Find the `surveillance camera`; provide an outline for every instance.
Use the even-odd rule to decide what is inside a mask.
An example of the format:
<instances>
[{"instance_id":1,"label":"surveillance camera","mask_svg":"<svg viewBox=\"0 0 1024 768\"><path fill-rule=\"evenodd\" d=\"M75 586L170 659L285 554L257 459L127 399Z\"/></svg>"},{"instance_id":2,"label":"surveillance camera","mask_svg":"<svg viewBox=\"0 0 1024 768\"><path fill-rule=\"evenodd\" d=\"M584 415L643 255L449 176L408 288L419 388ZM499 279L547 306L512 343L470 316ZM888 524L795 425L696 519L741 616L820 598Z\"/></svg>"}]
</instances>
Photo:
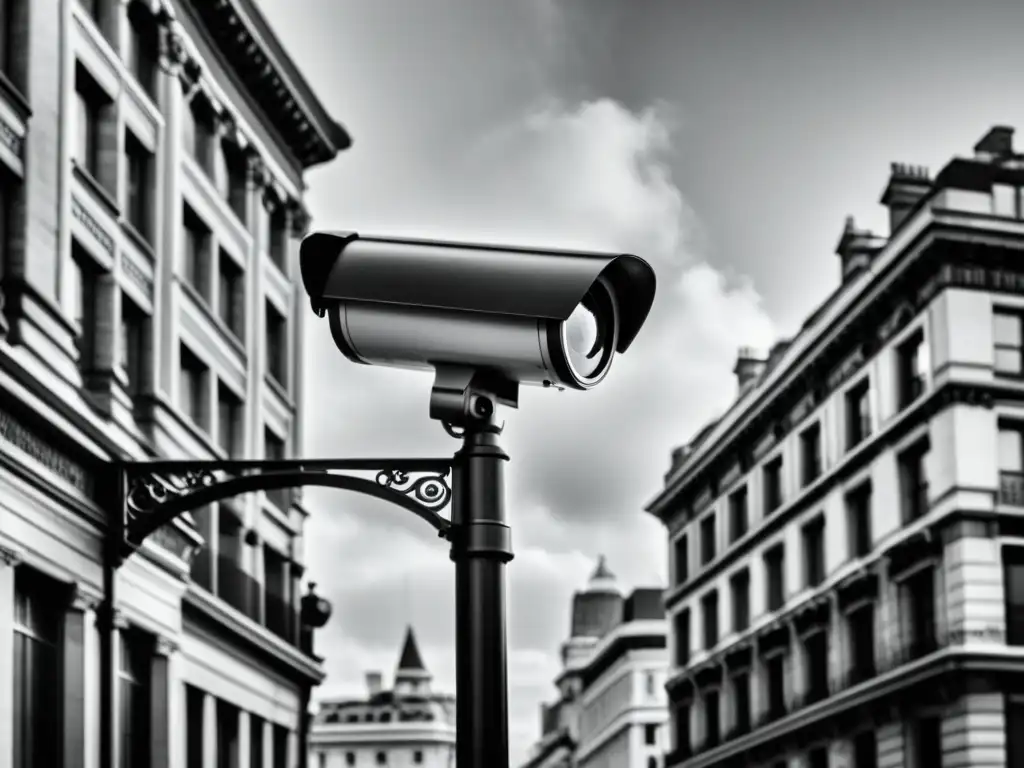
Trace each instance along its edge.
<instances>
[{"instance_id":1,"label":"surveillance camera","mask_svg":"<svg viewBox=\"0 0 1024 768\"><path fill-rule=\"evenodd\" d=\"M299 250L303 283L317 314L328 316L334 341L346 358L359 363L410 368L460 367L491 371L513 382L580 389L592 388L606 376L615 352L624 353L636 337L653 303L656 281L652 267L636 256L360 236L354 233L314 232L305 237Z\"/></svg>"}]
</instances>

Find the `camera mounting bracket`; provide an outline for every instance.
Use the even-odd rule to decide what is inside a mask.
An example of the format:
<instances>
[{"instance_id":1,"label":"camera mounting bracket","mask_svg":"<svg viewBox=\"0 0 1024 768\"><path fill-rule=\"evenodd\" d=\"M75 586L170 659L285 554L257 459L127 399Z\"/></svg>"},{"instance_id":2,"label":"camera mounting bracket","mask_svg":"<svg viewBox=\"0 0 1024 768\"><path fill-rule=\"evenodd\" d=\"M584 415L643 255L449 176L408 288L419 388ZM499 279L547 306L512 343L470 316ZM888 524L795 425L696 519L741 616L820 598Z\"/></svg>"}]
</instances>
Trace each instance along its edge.
<instances>
[{"instance_id":1,"label":"camera mounting bracket","mask_svg":"<svg viewBox=\"0 0 1024 768\"><path fill-rule=\"evenodd\" d=\"M501 434L505 423L498 424L496 418L496 406L501 405L518 409L519 384L496 371L472 367L442 364L435 366L435 378L430 399L429 415L433 419L440 421L450 436L460 438L468 432Z\"/></svg>"}]
</instances>

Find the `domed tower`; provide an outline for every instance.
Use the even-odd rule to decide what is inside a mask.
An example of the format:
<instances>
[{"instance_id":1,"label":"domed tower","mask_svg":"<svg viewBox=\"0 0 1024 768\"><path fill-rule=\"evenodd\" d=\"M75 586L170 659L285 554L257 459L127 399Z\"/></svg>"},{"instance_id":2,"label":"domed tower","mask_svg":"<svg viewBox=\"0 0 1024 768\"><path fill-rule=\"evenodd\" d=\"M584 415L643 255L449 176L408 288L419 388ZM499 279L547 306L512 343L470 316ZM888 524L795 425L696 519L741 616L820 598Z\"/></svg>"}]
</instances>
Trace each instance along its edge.
<instances>
[{"instance_id":1,"label":"domed tower","mask_svg":"<svg viewBox=\"0 0 1024 768\"><path fill-rule=\"evenodd\" d=\"M585 590L574 594L572 603L570 637L562 646L563 675L559 678L563 696L570 699L575 697L579 681L571 673L585 662L597 641L622 621L624 598L616 577L609 568L604 555L600 555L595 569Z\"/></svg>"},{"instance_id":2,"label":"domed tower","mask_svg":"<svg viewBox=\"0 0 1024 768\"><path fill-rule=\"evenodd\" d=\"M421 656L412 627L408 626L405 638L395 675L394 692L396 696L419 695L425 695L430 693L432 676L427 670Z\"/></svg>"}]
</instances>

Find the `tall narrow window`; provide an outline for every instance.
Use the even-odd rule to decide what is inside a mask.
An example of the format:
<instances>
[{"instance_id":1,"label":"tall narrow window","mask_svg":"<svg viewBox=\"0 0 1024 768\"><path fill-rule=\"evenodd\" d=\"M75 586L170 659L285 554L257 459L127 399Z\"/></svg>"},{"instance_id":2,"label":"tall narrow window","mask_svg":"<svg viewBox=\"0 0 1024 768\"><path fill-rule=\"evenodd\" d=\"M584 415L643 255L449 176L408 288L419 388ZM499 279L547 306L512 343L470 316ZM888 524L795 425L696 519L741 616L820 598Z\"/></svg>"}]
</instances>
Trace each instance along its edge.
<instances>
[{"instance_id":1,"label":"tall narrow window","mask_svg":"<svg viewBox=\"0 0 1024 768\"><path fill-rule=\"evenodd\" d=\"M701 541L701 565L703 566L708 564L714 560L716 556L716 540L717 534L716 515L713 509L700 523Z\"/></svg>"},{"instance_id":2,"label":"tall narrow window","mask_svg":"<svg viewBox=\"0 0 1024 768\"><path fill-rule=\"evenodd\" d=\"M717 590L712 590L701 599L704 636L704 646L706 650L710 650L718 643L719 637L719 603Z\"/></svg>"},{"instance_id":3,"label":"tall narrow window","mask_svg":"<svg viewBox=\"0 0 1024 768\"><path fill-rule=\"evenodd\" d=\"M741 632L748 628L750 621L750 578L748 569L744 568L732 577L730 581L732 604L732 628L734 632Z\"/></svg>"},{"instance_id":4,"label":"tall narrow window","mask_svg":"<svg viewBox=\"0 0 1024 768\"><path fill-rule=\"evenodd\" d=\"M765 516L769 515L781 506L783 500L782 483L782 457L778 456L766 464L763 469L764 511Z\"/></svg>"},{"instance_id":5,"label":"tall narrow window","mask_svg":"<svg viewBox=\"0 0 1024 768\"><path fill-rule=\"evenodd\" d=\"M208 425L207 383L209 374L208 367L190 350L182 344L180 351L180 367L179 400L181 411L199 427L206 429Z\"/></svg>"},{"instance_id":6,"label":"tall narrow window","mask_svg":"<svg viewBox=\"0 0 1024 768\"><path fill-rule=\"evenodd\" d=\"M265 723L262 718L250 712L249 717L250 764L248 768L264 768L264 733Z\"/></svg>"},{"instance_id":7,"label":"tall narrow window","mask_svg":"<svg viewBox=\"0 0 1024 768\"><path fill-rule=\"evenodd\" d=\"M878 751L876 735L872 729L861 733L856 736L853 741L853 768L878 768Z\"/></svg>"},{"instance_id":8,"label":"tall narrow window","mask_svg":"<svg viewBox=\"0 0 1024 768\"><path fill-rule=\"evenodd\" d=\"M212 107L202 96L196 96L189 104L188 109L183 110L182 128L183 132L183 144L186 150L207 175L212 176L215 150L215 118Z\"/></svg>"},{"instance_id":9,"label":"tall narrow window","mask_svg":"<svg viewBox=\"0 0 1024 768\"><path fill-rule=\"evenodd\" d=\"M802 527L802 536L804 552L804 564L805 586L813 588L821 584L825 577L825 538L824 534L825 520L823 513L819 515Z\"/></svg>"},{"instance_id":10,"label":"tall narrow window","mask_svg":"<svg viewBox=\"0 0 1024 768\"><path fill-rule=\"evenodd\" d=\"M751 684L749 672L741 672L733 676L732 681L734 712L734 726L738 734L743 734L750 730L751 724Z\"/></svg>"},{"instance_id":11,"label":"tall narrow window","mask_svg":"<svg viewBox=\"0 0 1024 768\"><path fill-rule=\"evenodd\" d=\"M279 461L286 459L286 441L269 429L264 429L264 458L269 461ZM285 510L290 506L290 495L287 489L268 491L267 498L280 509Z\"/></svg>"},{"instance_id":12,"label":"tall narrow window","mask_svg":"<svg viewBox=\"0 0 1024 768\"><path fill-rule=\"evenodd\" d=\"M242 267L226 251L221 251L219 255L219 270L218 315L225 326L240 340L244 339L244 317L245 307L244 274Z\"/></svg>"},{"instance_id":13,"label":"tall narrow window","mask_svg":"<svg viewBox=\"0 0 1024 768\"><path fill-rule=\"evenodd\" d=\"M153 211L152 184L153 154L130 131L126 131L125 142L126 172L127 189L126 212L127 218L132 227L148 242L151 237L151 228Z\"/></svg>"},{"instance_id":14,"label":"tall narrow window","mask_svg":"<svg viewBox=\"0 0 1024 768\"><path fill-rule=\"evenodd\" d=\"M122 296L119 347L119 363L127 378L127 390L130 395L134 396L140 393L144 387L145 356L147 347L145 340L148 317L144 311L124 293Z\"/></svg>"},{"instance_id":15,"label":"tall narrow window","mask_svg":"<svg viewBox=\"0 0 1024 768\"><path fill-rule=\"evenodd\" d=\"M242 151L231 142L222 141L221 148L224 160L224 171L225 175L223 192L226 201L231 209L243 224L248 224L248 194L247 161Z\"/></svg>"},{"instance_id":16,"label":"tall narrow window","mask_svg":"<svg viewBox=\"0 0 1024 768\"><path fill-rule=\"evenodd\" d=\"M46 579L22 567L15 569L13 689L12 711L13 717L13 764L15 768L34 768L41 766L59 765L62 751L62 732L58 716L63 698L61 689L59 648L61 618L52 587Z\"/></svg>"},{"instance_id":17,"label":"tall narrow window","mask_svg":"<svg viewBox=\"0 0 1024 768\"><path fill-rule=\"evenodd\" d=\"M780 542L767 551L764 556L764 564L766 575L766 606L768 611L776 611L780 609L785 601L784 554L784 544Z\"/></svg>"},{"instance_id":18,"label":"tall narrow window","mask_svg":"<svg viewBox=\"0 0 1024 768\"><path fill-rule=\"evenodd\" d=\"M927 513L929 506L929 487L926 462L929 446L927 440L922 440L899 456L899 475L902 506L904 524L912 522Z\"/></svg>"},{"instance_id":19,"label":"tall narrow window","mask_svg":"<svg viewBox=\"0 0 1024 768\"><path fill-rule=\"evenodd\" d=\"M120 650L119 686L120 732L119 765L123 768L144 768L150 765L150 696L151 654L152 640L133 630L119 632Z\"/></svg>"},{"instance_id":20,"label":"tall narrow window","mask_svg":"<svg viewBox=\"0 0 1024 768\"><path fill-rule=\"evenodd\" d=\"M943 768L943 758L941 722L940 717L924 717L912 722L911 727L913 738L912 742L914 755L913 768Z\"/></svg>"},{"instance_id":21,"label":"tall narrow window","mask_svg":"<svg viewBox=\"0 0 1024 768\"><path fill-rule=\"evenodd\" d=\"M898 399L900 408L906 407L915 400L923 393L926 373L930 365L927 356L922 331L917 331L897 349L897 365Z\"/></svg>"},{"instance_id":22,"label":"tall narrow window","mask_svg":"<svg viewBox=\"0 0 1024 768\"><path fill-rule=\"evenodd\" d=\"M850 663L849 674L851 679L851 683L856 684L872 678L875 673L875 654L874 650L875 638L875 606L870 602L851 611L847 616L847 622L849 631Z\"/></svg>"},{"instance_id":23,"label":"tall narrow window","mask_svg":"<svg viewBox=\"0 0 1024 768\"><path fill-rule=\"evenodd\" d=\"M125 37L125 45L124 60L127 68L145 92L152 97L155 93L157 66L157 57L159 53L159 33L155 18L145 2L138 0L132 0L128 7L128 33Z\"/></svg>"},{"instance_id":24,"label":"tall narrow window","mask_svg":"<svg viewBox=\"0 0 1024 768\"><path fill-rule=\"evenodd\" d=\"M1008 695L1005 700L1005 717L1006 764L1007 768L1024 765L1024 700L1015 695ZM876 768L874 765L869 768Z\"/></svg>"},{"instance_id":25,"label":"tall narrow window","mask_svg":"<svg viewBox=\"0 0 1024 768\"><path fill-rule=\"evenodd\" d=\"M239 712L237 708L227 702L219 700L216 703L217 733L217 747L216 768L238 768L239 754L238 732L239 728Z\"/></svg>"},{"instance_id":26,"label":"tall narrow window","mask_svg":"<svg viewBox=\"0 0 1024 768\"><path fill-rule=\"evenodd\" d=\"M729 496L729 539L732 544L740 539L748 531L748 487L744 486Z\"/></svg>"},{"instance_id":27,"label":"tall narrow window","mask_svg":"<svg viewBox=\"0 0 1024 768\"><path fill-rule=\"evenodd\" d=\"M675 644L675 664L679 667L685 667L689 660L691 653L691 630L690 613L689 609L684 609L676 614L673 620L673 632Z\"/></svg>"},{"instance_id":28,"label":"tall narrow window","mask_svg":"<svg viewBox=\"0 0 1024 768\"><path fill-rule=\"evenodd\" d=\"M190 685L186 684L186 754L187 768L206 768L204 760L204 739L205 735L204 718L204 702L207 694L203 691Z\"/></svg>"},{"instance_id":29,"label":"tall narrow window","mask_svg":"<svg viewBox=\"0 0 1024 768\"><path fill-rule=\"evenodd\" d=\"M218 441L220 446L229 458L237 458L241 448L242 401L233 391L221 381L218 385Z\"/></svg>"},{"instance_id":30,"label":"tall narrow window","mask_svg":"<svg viewBox=\"0 0 1024 768\"><path fill-rule=\"evenodd\" d=\"M994 312L994 357L995 371L999 374L1010 376L1019 376L1024 374L1024 333L1022 333L1022 314L1018 311L997 308Z\"/></svg>"},{"instance_id":31,"label":"tall narrow window","mask_svg":"<svg viewBox=\"0 0 1024 768\"><path fill-rule=\"evenodd\" d=\"M111 104L111 99L82 65L78 64L76 68L75 90L76 110L76 140L74 156L77 165L99 183L103 183L107 180L101 177L100 162L101 131L105 113Z\"/></svg>"},{"instance_id":32,"label":"tall narrow window","mask_svg":"<svg viewBox=\"0 0 1024 768\"><path fill-rule=\"evenodd\" d=\"M821 473L822 464L821 449L821 433L819 424L815 424L804 431L800 436L802 485L805 487L818 478Z\"/></svg>"},{"instance_id":33,"label":"tall narrow window","mask_svg":"<svg viewBox=\"0 0 1024 768\"><path fill-rule=\"evenodd\" d=\"M288 743L289 733L288 728L275 724L273 726L273 768L289 768L288 763Z\"/></svg>"},{"instance_id":34,"label":"tall narrow window","mask_svg":"<svg viewBox=\"0 0 1024 768\"><path fill-rule=\"evenodd\" d=\"M847 537L848 557L853 558L864 557L870 553L873 545L871 518L871 487L869 483L865 483L846 496Z\"/></svg>"},{"instance_id":35,"label":"tall narrow window","mask_svg":"<svg viewBox=\"0 0 1024 768\"><path fill-rule=\"evenodd\" d=\"M209 251L210 231L195 212L190 207L186 206L184 212L183 220L182 257L182 272L185 282L189 285L204 299L209 300L209 268L210 256Z\"/></svg>"},{"instance_id":36,"label":"tall narrow window","mask_svg":"<svg viewBox=\"0 0 1024 768\"><path fill-rule=\"evenodd\" d=\"M1007 546L1002 549L1003 558L1005 614L1007 645L1024 646L1024 547L1015 547Z\"/></svg>"},{"instance_id":37,"label":"tall narrow window","mask_svg":"<svg viewBox=\"0 0 1024 768\"><path fill-rule=\"evenodd\" d=\"M77 242L72 242L72 256L65 286L68 315L76 326L80 368L86 372L91 371L96 363L96 345L98 328L97 305L97 285L100 274L99 267L92 258Z\"/></svg>"},{"instance_id":38,"label":"tall narrow window","mask_svg":"<svg viewBox=\"0 0 1024 768\"><path fill-rule=\"evenodd\" d=\"M284 206L279 204L274 208L269 217L268 243L267 248L272 261L281 268L285 267L288 241L288 223L287 212Z\"/></svg>"},{"instance_id":39,"label":"tall narrow window","mask_svg":"<svg viewBox=\"0 0 1024 768\"><path fill-rule=\"evenodd\" d=\"M685 756L689 756L692 750L691 731L691 707L689 703L682 703L677 705L673 713L674 739L675 750Z\"/></svg>"},{"instance_id":40,"label":"tall narrow window","mask_svg":"<svg viewBox=\"0 0 1024 768\"><path fill-rule=\"evenodd\" d=\"M718 689L711 689L704 692L705 734L705 748L709 748L721 743L721 704L720 693Z\"/></svg>"},{"instance_id":41,"label":"tall narrow window","mask_svg":"<svg viewBox=\"0 0 1024 768\"><path fill-rule=\"evenodd\" d=\"M675 540L673 548L674 553L675 573L676 585L685 583L689 577L689 539L687 534L684 534Z\"/></svg>"},{"instance_id":42,"label":"tall narrow window","mask_svg":"<svg viewBox=\"0 0 1024 768\"><path fill-rule=\"evenodd\" d=\"M267 371L271 378L283 387L287 388L288 384L287 368L288 352L287 322L285 316L269 300L266 304L266 337Z\"/></svg>"},{"instance_id":43,"label":"tall narrow window","mask_svg":"<svg viewBox=\"0 0 1024 768\"><path fill-rule=\"evenodd\" d=\"M1024 506L1024 426L1019 423L1000 423L998 435L998 464L1000 480L999 503L1017 506Z\"/></svg>"},{"instance_id":44,"label":"tall narrow window","mask_svg":"<svg viewBox=\"0 0 1024 768\"><path fill-rule=\"evenodd\" d=\"M828 635L823 627L806 636L804 640L805 672L805 702L812 703L821 700L828 696Z\"/></svg>"},{"instance_id":45,"label":"tall narrow window","mask_svg":"<svg viewBox=\"0 0 1024 768\"><path fill-rule=\"evenodd\" d=\"M767 702L767 712L769 719L777 719L785 714L785 656L782 652L764 658L766 696Z\"/></svg>"},{"instance_id":46,"label":"tall narrow window","mask_svg":"<svg viewBox=\"0 0 1024 768\"><path fill-rule=\"evenodd\" d=\"M937 648L935 593L935 571L933 567L927 567L907 578L903 586L903 604L907 611L904 627L907 634L907 650L909 658L919 658L932 652Z\"/></svg>"},{"instance_id":47,"label":"tall narrow window","mask_svg":"<svg viewBox=\"0 0 1024 768\"><path fill-rule=\"evenodd\" d=\"M848 450L857 446L871 434L870 392L868 379L865 378L848 392L846 396L846 431L847 435L846 446Z\"/></svg>"}]
</instances>

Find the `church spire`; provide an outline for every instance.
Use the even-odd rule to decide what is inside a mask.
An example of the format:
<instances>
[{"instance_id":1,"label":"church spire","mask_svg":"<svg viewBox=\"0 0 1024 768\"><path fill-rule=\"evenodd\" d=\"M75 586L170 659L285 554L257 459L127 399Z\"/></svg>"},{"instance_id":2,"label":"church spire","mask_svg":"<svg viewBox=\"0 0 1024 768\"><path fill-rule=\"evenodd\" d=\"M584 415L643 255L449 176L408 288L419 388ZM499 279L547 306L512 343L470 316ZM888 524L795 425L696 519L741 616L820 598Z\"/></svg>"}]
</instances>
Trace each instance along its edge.
<instances>
[{"instance_id":1,"label":"church spire","mask_svg":"<svg viewBox=\"0 0 1024 768\"><path fill-rule=\"evenodd\" d=\"M408 625L395 675L395 692L399 694L412 694L428 692L431 676L424 663L412 627Z\"/></svg>"}]
</instances>

